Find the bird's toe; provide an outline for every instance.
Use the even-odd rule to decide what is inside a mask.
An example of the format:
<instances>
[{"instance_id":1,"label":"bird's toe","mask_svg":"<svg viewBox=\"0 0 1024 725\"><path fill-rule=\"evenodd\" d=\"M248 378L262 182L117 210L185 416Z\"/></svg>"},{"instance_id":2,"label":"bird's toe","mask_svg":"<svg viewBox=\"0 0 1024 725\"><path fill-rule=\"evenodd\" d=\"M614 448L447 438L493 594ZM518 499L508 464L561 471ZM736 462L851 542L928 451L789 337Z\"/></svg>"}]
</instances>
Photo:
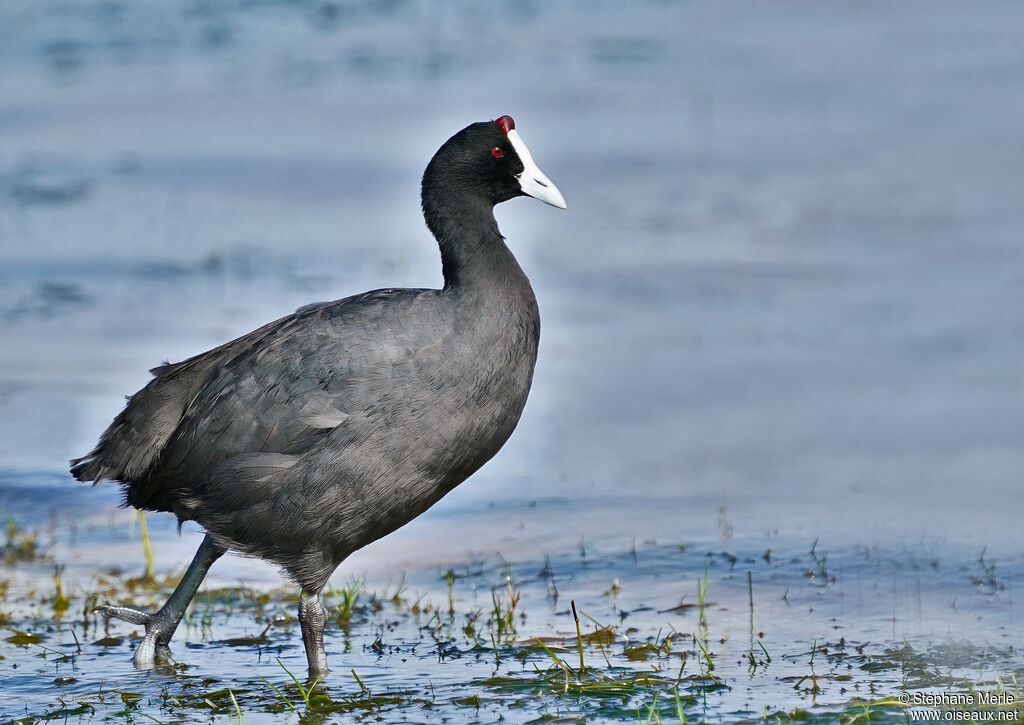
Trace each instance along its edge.
<instances>
[{"instance_id":1,"label":"bird's toe","mask_svg":"<svg viewBox=\"0 0 1024 725\"><path fill-rule=\"evenodd\" d=\"M135 624L146 626L147 630L153 621L153 615L148 613L130 608L103 604L105 605L99 605L93 609L93 613L98 613L108 618L115 618Z\"/></svg>"}]
</instances>

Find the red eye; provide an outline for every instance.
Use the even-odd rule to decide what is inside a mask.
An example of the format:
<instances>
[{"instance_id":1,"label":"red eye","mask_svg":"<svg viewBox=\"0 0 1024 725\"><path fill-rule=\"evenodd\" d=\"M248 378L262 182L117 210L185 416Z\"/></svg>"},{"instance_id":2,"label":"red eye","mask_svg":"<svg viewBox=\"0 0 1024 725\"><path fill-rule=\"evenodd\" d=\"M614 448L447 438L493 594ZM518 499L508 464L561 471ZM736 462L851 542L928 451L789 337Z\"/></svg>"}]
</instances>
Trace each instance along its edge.
<instances>
[{"instance_id":1,"label":"red eye","mask_svg":"<svg viewBox=\"0 0 1024 725\"><path fill-rule=\"evenodd\" d=\"M496 158L502 158L504 154L503 148L499 147L494 147L491 151L492 156Z\"/></svg>"}]
</instances>

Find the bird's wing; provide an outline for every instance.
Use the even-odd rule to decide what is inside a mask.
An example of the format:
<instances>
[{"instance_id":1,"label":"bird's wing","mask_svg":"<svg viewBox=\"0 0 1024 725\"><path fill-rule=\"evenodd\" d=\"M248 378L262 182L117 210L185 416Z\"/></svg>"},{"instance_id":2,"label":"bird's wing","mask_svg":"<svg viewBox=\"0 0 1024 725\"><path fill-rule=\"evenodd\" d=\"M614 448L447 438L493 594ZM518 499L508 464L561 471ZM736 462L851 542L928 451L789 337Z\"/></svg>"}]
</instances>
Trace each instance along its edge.
<instances>
[{"instance_id":1,"label":"bird's wing","mask_svg":"<svg viewBox=\"0 0 1024 725\"><path fill-rule=\"evenodd\" d=\"M309 306L224 345L184 361L155 368L153 381L129 399L128 405L110 426L93 452L75 462L72 471L79 480L118 480L128 484L142 484L156 472L177 477L176 485L187 485L189 476L197 476L233 456L248 454L301 454L348 417L353 397L366 398L410 353L390 331L396 329L403 305L413 304L422 290L380 290L339 301Z\"/></svg>"},{"instance_id":2,"label":"bird's wing","mask_svg":"<svg viewBox=\"0 0 1024 725\"><path fill-rule=\"evenodd\" d=\"M265 339L288 329L294 322L294 314L267 324L248 334L181 362L161 365L149 371L155 376L144 388L128 398L126 406L102 435L96 447L87 455L72 461L71 473L79 480L98 483L104 480L134 481L146 474L180 424L182 418L194 399L213 374L242 350L258 347Z\"/></svg>"}]
</instances>

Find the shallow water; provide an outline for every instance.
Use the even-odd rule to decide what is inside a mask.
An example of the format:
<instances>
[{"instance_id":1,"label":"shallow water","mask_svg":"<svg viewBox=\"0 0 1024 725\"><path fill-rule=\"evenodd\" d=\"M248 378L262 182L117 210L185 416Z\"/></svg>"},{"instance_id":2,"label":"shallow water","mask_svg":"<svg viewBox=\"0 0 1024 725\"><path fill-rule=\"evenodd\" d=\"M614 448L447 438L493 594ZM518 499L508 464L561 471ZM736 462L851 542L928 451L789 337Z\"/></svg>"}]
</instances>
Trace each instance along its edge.
<instances>
[{"instance_id":1,"label":"shallow water","mask_svg":"<svg viewBox=\"0 0 1024 725\"><path fill-rule=\"evenodd\" d=\"M640 542L623 551L588 545L540 559L485 557L424 565L387 580L379 570L363 579L350 620L329 625L325 645L334 668L319 689L331 702L306 709L287 672L302 674L305 660L295 617L296 593L262 581L259 573L229 559L233 582L219 564L172 643L173 666L140 673L130 665L137 628L83 613L86 602L105 599L153 608L166 596L167 584L155 590L126 578L135 572L96 566L94 557L118 553L129 562L136 544L124 523L81 522L74 532L56 522L38 533L60 562L70 607L55 613L51 559L10 566L4 598L3 664L7 670L3 715L132 721L141 711L164 722L235 718L229 689L249 722L293 722L285 697L315 720L342 716L377 721L529 722L546 715L601 722L644 717L653 704L672 722L675 691L688 718L698 721L738 721L810 710L815 721L830 722L859 703L876 703L899 692L993 691L1024 675L1019 654L1019 607L1014 600L1014 584L1024 573L1019 562L964 556L954 547L928 540L887 548L828 549L821 539L797 550L778 534L674 543ZM586 674L580 676L571 602L581 613ZM873 705L872 722L905 722L906 715L896 706ZM156 528L158 552L169 533ZM517 602L503 627L496 618ZM338 606L341 592L330 591L327 601ZM571 671L551 666L556 655ZM339 591L353 581L335 577Z\"/></svg>"},{"instance_id":2,"label":"shallow water","mask_svg":"<svg viewBox=\"0 0 1024 725\"><path fill-rule=\"evenodd\" d=\"M1024 253L1019 243L1023 198L1018 4L1007 2L969 8L939 2L924 16L909 4L847 8L795 2L777 6L650 3L575 6L390 3L108 3L13 3L0 11L0 509L40 535L72 590L113 565L131 574L142 566L130 512L116 510L116 488L87 489L70 481L64 461L86 451L154 364L195 354L309 302L385 286L438 285L438 258L418 215L418 175L440 141L470 121L511 113L541 166L567 196L567 213L519 199L498 209L499 223L536 287L545 327L534 390L517 434L493 462L424 516L345 562L334 581L365 573L378 583L403 571L438 598L445 596L439 571L501 556L532 573L549 556L574 577L595 576L574 597L596 611L611 580L633 576L656 612L679 603L659 582L677 567L694 583L708 552L727 550L774 588L808 588L803 570L758 559L768 547L804 559L816 539L837 582L817 590L819 612L841 617L846 640L934 653L970 644L979 681L1022 668L1013 584L1023 567L1019 473L1024 463ZM767 648L798 671L813 642L837 640L795 606L765 604ZM740 667L728 695L717 694L707 717L808 703L774 675L743 686ZM175 650L185 661L228 679L244 657L220 645L236 625L215 617L214 644ZM200 534L151 515L159 573L188 561ZM256 562L230 558L214 567L211 585L277 586L277 572ZM50 588L48 564L3 572L13 594ZM0 692L8 692L26 652L7 649L0 663ZM745 586L742 564L732 578L711 557L709 589ZM997 564L999 592L972 589L979 560ZM432 683L484 678L483 667L456 674L433 662ZM530 607L530 637L568 625ZM100 660L130 680L128 641ZM388 659L373 674L392 686L409 673ZM661 542L658 556L621 559L647 539ZM56 695L21 688L32 712ZM572 558L581 545L608 555L582 566ZM670 623L641 615L643 638ZM742 621L744 591L735 590L729 612ZM690 545L682 565L667 553L682 541ZM299 657L291 631L286 657Z\"/></svg>"}]
</instances>

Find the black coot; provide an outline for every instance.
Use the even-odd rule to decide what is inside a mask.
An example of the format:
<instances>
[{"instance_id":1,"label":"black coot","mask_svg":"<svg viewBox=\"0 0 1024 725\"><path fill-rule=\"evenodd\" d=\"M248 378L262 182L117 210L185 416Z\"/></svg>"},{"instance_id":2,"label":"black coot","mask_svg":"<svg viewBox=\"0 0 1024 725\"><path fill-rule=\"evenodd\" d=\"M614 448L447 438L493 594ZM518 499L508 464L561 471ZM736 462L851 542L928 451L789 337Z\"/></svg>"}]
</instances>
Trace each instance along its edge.
<instances>
[{"instance_id":1,"label":"black coot","mask_svg":"<svg viewBox=\"0 0 1024 725\"><path fill-rule=\"evenodd\" d=\"M330 575L348 555L417 517L489 460L509 438L519 419L531 385L539 336L539 312L529 281L504 242L493 216L493 205L524 194L565 209L562 195L533 162L510 117L472 124L449 139L432 158L422 179L422 205L426 222L441 248L444 289L385 289L307 307L196 357L153 369L154 379L131 398L90 454L72 462L72 474L81 481L119 480L126 504L198 522L208 532L191 565L168 601L154 614L104 604L99 612L145 626L146 635L135 654L136 665L150 666L165 647L211 564L229 549L275 562L301 586L299 616L310 672L321 673L328 667L322 638L327 616L321 592Z\"/></svg>"}]
</instances>

